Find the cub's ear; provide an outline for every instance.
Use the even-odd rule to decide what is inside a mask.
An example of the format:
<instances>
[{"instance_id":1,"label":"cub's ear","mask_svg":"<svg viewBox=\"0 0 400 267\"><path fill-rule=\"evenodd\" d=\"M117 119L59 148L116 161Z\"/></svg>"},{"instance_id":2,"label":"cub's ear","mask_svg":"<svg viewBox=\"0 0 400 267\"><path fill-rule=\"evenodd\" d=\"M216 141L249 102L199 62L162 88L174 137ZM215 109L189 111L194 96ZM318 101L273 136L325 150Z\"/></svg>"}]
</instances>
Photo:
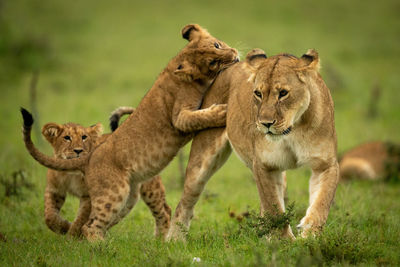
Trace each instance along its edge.
<instances>
[{"instance_id":1,"label":"cub's ear","mask_svg":"<svg viewBox=\"0 0 400 267\"><path fill-rule=\"evenodd\" d=\"M268 58L267 57L266 53L261 49L255 48L257 49L254 49L249 52L248 53L246 57L246 62L250 65L254 67L258 67L264 59Z\"/></svg>"},{"instance_id":2,"label":"cub's ear","mask_svg":"<svg viewBox=\"0 0 400 267\"><path fill-rule=\"evenodd\" d=\"M193 80L193 70L191 66L186 62L182 62L184 63L179 64L174 72L174 74L178 76L181 80L188 82L192 82Z\"/></svg>"},{"instance_id":3,"label":"cub's ear","mask_svg":"<svg viewBox=\"0 0 400 267\"><path fill-rule=\"evenodd\" d=\"M197 24L187 24L182 30L182 37L187 40L190 41L200 38L203 35L208 33L207 31Z\"/></svg>"},{"instance_id":4,"label":"cub's ear","mask_svg":"<svg viewBox=\"0 0 400 267\"><path fill-rule=\"evenodd\" d=\"M87 129L90 135L94 138L100 137L103 133L103 127L101 123L97 123L97 124L91 126Z\"/></svg>"},{"instance_id":5,"label":"cub's ear","mask_svg":"<svg viewBox=\"0 0 400 267\"><path fill-rule=\"evenodd\" d=\"M46 138L49 143L53 144L62 131L63 126L55 123L48 123L44 125L42 129L42 135Z\"/></svg>"},{"instance_id":6,"label":"cub's ear","mask_svg":"<svg viewBox=\"0 0 400 267\"><path fill-rule=\"evenodd\" d=\"M313 49L309 49L300 59L302 61L303 69L313 69L318 72L320 68L320 61L319 56L317 51Z\"/></svg>"}]
</instances>

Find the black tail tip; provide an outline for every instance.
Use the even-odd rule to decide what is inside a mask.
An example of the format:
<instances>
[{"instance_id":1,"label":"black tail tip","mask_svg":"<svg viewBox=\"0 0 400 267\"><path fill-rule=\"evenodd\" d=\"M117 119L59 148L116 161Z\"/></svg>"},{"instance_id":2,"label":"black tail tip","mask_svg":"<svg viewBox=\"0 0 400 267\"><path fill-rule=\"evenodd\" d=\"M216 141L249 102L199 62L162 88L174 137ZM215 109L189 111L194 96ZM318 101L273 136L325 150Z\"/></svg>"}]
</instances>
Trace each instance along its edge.
<instances>
[{"instance_id":1,"label":"black tail tip","mask_svg":"<svg viewBox=\"0 0 400 267\"><path fill-rule=\"evenodd\" d=\"M118 116L114 114L114 115L111 116L109 120L110 120L110 127L112 132L114 132L118 127L119 118Z\"/></svg>"},{"instance_id":2,"label":"black tail tip","mask_svg":"<svg viewBox=\"0 0 400 267\"><path fill-rule=\"evenodd\" d=\"M32 126L32 125L34 121L32 114L27 110L25 108L21 107L20 110L23 118L24 124L24 126L28 126L28 127Z\"/></svg>"}]
</instances>

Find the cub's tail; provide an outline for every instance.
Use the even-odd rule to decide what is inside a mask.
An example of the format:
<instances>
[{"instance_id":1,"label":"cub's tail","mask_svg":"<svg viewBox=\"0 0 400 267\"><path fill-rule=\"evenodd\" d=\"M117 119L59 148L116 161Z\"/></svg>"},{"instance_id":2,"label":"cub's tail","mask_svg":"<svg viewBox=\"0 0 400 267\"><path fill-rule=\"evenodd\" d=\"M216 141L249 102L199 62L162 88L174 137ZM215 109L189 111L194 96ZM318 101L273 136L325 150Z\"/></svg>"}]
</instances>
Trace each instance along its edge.
<instances>
[{"instance_id":1,"label":"cub's tail","mask_svg":"<svg viewBox=\"0 0 400 267\"><path fill-rule=\"evenodd\" d=\"M109 119L110 124L110 128L112 131L113 132L117 129L119 125L119 121L123 115L131 114L134 112L135 108L122 106L113 111Z\"/></svg>"},{"instance_id":2,"label":"cub's tail","mask_svg":"<svg viewBox=\"0 0 400 267\"><path fill-rule=\"evenodd\" d=\"M34 121L32 114L24 108L20 109L23 119L23 137L25 145L28 151L35 160L46 167L56 170L61 171L65 171L78 170L83 171L89 156L84 156L79 158L73 159L59 159L48 156L39 151L34 145L31 139L31 132Z\"/></svg>"}]
</instances>

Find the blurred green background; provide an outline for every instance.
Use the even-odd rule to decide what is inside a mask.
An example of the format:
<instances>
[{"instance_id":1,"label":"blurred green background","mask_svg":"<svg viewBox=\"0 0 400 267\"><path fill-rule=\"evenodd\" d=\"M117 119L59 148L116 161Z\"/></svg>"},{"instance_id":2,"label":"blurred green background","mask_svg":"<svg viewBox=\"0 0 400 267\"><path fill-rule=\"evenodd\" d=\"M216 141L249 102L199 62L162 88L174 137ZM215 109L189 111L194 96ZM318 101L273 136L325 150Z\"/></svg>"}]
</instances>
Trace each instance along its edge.
<instances>
[{"instance_id":1,"label":"blurred green background","mask_svg":"<svg viewBox=\"0 0 400 267\"><path fill-rule=\"evenodd\" d=\"M208 1L139 1L117 0L112 1L0 0L0 175L6 180L15 171L23 169L35 187L34 193L26 192L24 201L15 203L2 197L0 224L0 231L9 236L28 236L33 233L40 233L50 239L55 238L44 225L42 195L45 184L45 169L32 160L25 150L22 140L19 107L34 108L29 95L33 77L37 78L36 90L37 124L76 122L87 126L99 121L108 126L109 113L119 106L136 106L167 63L187 43L180 35L181 28L188 23L198 23L214 35L240 51L243 57L252 48L261 48L269 55L285 52L300 56L310 48L315 48L320 54L323 77L331 91L334 99L339 153L364 141L383 140L400 141L400 77L399 73L400 51L400 2L395 0L383 1L310 1L261 1ZM193 223L194 231L202 229L202 222L225 223L226 209L258 209L258 198L251 174L233 154L228 162L211 180L196 210L202 220ZM304 212L307 205L307 186L309 171L303 169L289 172L289 200L295 200L300 211ZM181 193L177 163L173 162L162 174L167 187L168 200L174 209ZM133 212L134 222L126 220L120 224L140 224L151 234L150 215L141 202ZM65 215L72 219L75 213L77 201L67 201ZM34 139L41 149L51 154L50 148L37 133ZM350 190L347 185L338 189L338 194L351 203L346 192ZM113 235L124 231L118 225ZM379 193L386 194L383 184ZM363 196L362 191L355 196Z\"/></svg>"}]
</instances>

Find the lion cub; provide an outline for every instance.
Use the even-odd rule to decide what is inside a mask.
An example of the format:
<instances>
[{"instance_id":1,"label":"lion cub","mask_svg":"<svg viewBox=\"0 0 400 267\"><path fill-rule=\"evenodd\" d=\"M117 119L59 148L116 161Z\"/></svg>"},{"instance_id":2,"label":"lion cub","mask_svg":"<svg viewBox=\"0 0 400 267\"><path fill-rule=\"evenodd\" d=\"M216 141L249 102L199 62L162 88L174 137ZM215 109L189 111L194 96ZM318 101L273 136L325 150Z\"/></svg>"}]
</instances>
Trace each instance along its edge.
<instances>
[{"instance_id":1,"label":"lion cub","mask_svg":"<svg viewBox=\"0 0 400 267\"><path fill-rule=\"evenodd\" d=\"M57 233L63 234L67 233L72 236L80 236L83 224L87 222L91 209L91 205L87 187L84 180L84 175L78 171L57 171L49 169L47 175L47 183L45 193L45 221L48 227L53 231ZM78 158L93 151L97 145L105 140L110 134L101 135L103 130L101 124L97 124L89 127L84 127L78 124L72 123L62 124L48 123L42 127L42 134L52 146L54 150L54 157L66 159ZM141 196L151 211L156 221L156 227L155 232L156 236L165 235L169 227L171 211L165 200L165 190L159 175L152 179L143 183L140 189ZM60 211L64 203L67 193L75 196L80 199L80 204L77 216L72 224L60 216ZM122 115L131 113L135 110L132 108L126 109L122 107L114 111L110 119L114 126L113 131L118 125L118 121Z\"/></svg>"},{"instance_id":2,"label":"lion cub","mask_svg":"<svg viewBox=\"0 0 400 267\"><path fill-rule=\"evenodd\" d=\"M89 220L82 228L83 233L89 241L103 240L107 229L116 223L130 211L138 199L139 184L158 174L175 156L182 146L191 140L194 132L207 128L225 126L226 116L226 104L214 105L204 109L199 109L204 95L217 76L219 72L238 61L238 55L237 51L209 34L206 30L196 24L189 24L182 29L182 37L190 42L172 59L161 73L152 87L144 97L134 112L118 129L87 157L67 160L50 158L38 151L31 142L27 143L27 149L36 160L47 167L59 170L81 170L85 172L92 208ZM30 121L24 121L24 127L31 127Z\"/></svg>"}]
</instances>

